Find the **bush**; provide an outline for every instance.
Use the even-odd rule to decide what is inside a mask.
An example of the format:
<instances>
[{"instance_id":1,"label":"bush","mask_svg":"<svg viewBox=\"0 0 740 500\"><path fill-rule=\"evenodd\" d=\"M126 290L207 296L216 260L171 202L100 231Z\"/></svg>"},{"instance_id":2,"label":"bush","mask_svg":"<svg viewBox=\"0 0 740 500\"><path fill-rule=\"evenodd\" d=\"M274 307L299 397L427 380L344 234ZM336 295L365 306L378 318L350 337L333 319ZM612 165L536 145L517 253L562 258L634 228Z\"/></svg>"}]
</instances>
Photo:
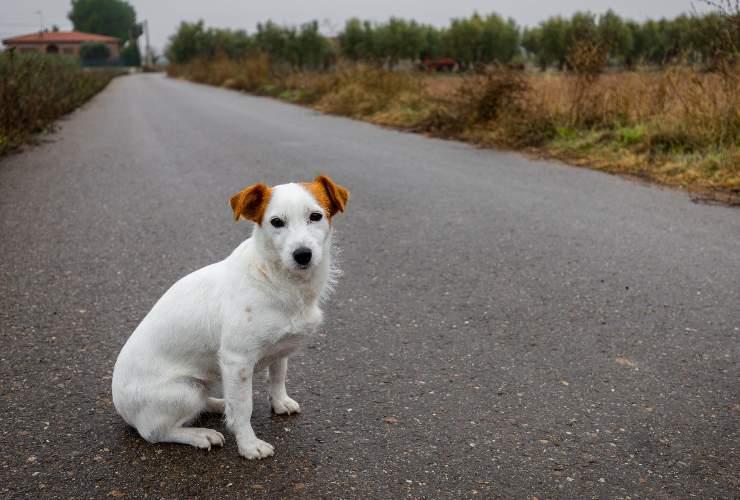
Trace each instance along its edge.
<instances>
[{"instance_id":1,"label":"bush","mask_svg":"<svg viewBox=\"0 0 740 500\"><path fill-rule=\"evenodd\" d=\"M333 76L334 81L326 95L318 103L319 109L331 113L355 117L368 116L386 109L391 106L398 96L404 93L420 93L421 85L417 77L409 73L392 71L380 67L360 64L361 65L348 65L336 70Z\"/></svg>"},{"instance_id":2,"label":"bush","mask_svg":"<svg viewBox=\"0 0 740 500\"><path fill-rule=\"evenodd\" d=\"M88 61L105 60L109 59L111 54L110 49L107 44L99 43L84 43L80 48L80 59L84 61Z\"/></svg>"},{"instance_id":3,"label":"bush","mask_svg":"<svg viewBox=\"0 0 740 500\"><path fill-rule=\"evenodd\" d=\"M598 121L598 115L594 113L596 106L594 101L600 98L593 90L606 64L608 56L608 48L600 42L587 39L575 44L568 54L566 62L569 70L573 75L571 79L571 124L575 126L583 126L588 127L596 125Z\"/></svg>"},{"instance_id":4,"label":"bush","mask_svg":"<svg viewBox=\"0 0 740 500\"><path fill-rule=\"evenodd\" d=\"M125 48L121 52L121 62L126 66L133 67L137 67L141 66L141 57L138 45L136 42L129 42Z\"/></svg>"},{"instance_id":5,"label":"bush","mask_svg":"<svg viewBox=\"0 0 740 500\"><path fill-rule=\"evenodd\" d=\"M493 65L487 67L479 68L477 75L465 78L458 92L460 105L464 108L463 113L474 123L480 123L495 120L504 109L515 113L521 111L523 99L529 87L523 74L512 70L502 65Z\"/></svg>"},{"instance_id":6,"label":"bush","mask_svg":"<svg viewBox=\"0 0 740 500\"><path fill-rule=\"evenodd\" d=\"M122 73L112 70L82 70L75 60L57 56L50 56L33 53L27 54L16 54L12 49L0 54L0 155L8 152L31 138L32 134L45 130L54 120L78 107L106 86L111 79Z\"/></svg>"}]
</instances>

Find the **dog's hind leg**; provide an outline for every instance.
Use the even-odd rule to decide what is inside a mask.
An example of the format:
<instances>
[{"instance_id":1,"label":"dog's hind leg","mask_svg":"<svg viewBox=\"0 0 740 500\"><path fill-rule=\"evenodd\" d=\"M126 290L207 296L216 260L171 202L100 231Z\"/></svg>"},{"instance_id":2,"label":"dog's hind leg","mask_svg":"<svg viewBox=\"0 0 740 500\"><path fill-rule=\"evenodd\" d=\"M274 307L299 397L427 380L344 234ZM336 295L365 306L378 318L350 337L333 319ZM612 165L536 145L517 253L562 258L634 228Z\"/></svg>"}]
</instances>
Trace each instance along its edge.
<instances>
[{"instance_id":1,"label":"dog's hind leg","mask_svg":"<svg viewBox=\"0 0 740 500\"><path fill-rule=\"evenodd\" d=\"M158 442L170 442L190 445L196 447L210 450L212 445L223 446L225 441L224 437L221 433L211 429L205 428L183 427L170 429Z\"/></svg>"},{"instance_id":2,"label":"dog's hind leg","mask_svg":"<svg viewBox=\"0 0 740 500\"><path fill-rule=\"evenodd\" d=\"M206 404L206 411L214 413L225 413L225 400L222 398L208 397Z\"/></svg>"},{"instance_id":3,"label":"dog's hind leg","mask_svg":"<svg viewBox=\"0 0 740 500\"><path fill-rule=\"evenodd\" d=\"M171 442L189 445L210 450L212 445L223 446L225 439L221 433L211 429L204 428L184 427L185 423L194 419L208 407L208 399L203 386L187 381L177 381L147 393L146 401L136 417L134 424L141 436L146 440L153 443Z\"/></svg>"}]
</instances>

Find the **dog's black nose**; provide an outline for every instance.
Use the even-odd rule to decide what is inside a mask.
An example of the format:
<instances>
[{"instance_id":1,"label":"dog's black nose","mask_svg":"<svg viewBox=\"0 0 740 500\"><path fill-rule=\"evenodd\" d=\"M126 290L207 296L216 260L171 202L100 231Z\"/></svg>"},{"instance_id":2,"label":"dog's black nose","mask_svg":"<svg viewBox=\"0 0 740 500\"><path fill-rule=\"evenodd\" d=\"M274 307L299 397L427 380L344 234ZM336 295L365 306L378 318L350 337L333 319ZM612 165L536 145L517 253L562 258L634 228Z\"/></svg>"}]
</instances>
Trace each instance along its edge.
<instances>
[{"instance_id":1,"label":"dog's black nose","mask_svg":"<svg viewBox=\"0 0 740 500\"><path fill-rule=\"evenodd\" d=\"M294 251L293 254L294 259L299 265L304 266L308 265L310 261L312 256L312 252L309 248L301 247Z\"/></svg>"}]
</instances>

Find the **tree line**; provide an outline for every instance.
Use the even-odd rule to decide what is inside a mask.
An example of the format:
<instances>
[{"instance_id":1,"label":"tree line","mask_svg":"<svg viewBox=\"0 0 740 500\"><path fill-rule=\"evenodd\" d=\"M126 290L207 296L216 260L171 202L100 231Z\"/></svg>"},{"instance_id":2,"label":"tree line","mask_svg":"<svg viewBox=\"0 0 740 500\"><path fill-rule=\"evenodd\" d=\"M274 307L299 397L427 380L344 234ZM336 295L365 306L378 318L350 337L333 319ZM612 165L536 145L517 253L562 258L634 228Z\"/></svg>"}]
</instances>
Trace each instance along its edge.
<instances>
[{"instance_id":1,"label":"tree line","mask_svg":"<svg viewBox=\"0 0 740 500\"><path fill-rule=\"evenodd\" d=\"M205 28L203 21L192 23L183 22L171 37L165 54L172 63L185 63L194 59L222 54L232 58L240 58L256 53L267 53L272 59L298 69L322 69L330 66L340 57L355 61L371 62L392 67L402 61L414 62L444 58L454 59L463 70L474 64L533 62L544 70L550 67L565 69L569 54L576 44L587 42L597 45L607 52L609 64L630 67L640 64L660 65L678 62L710 62L726 39L717 35L723 30L731 30L730 36L735 48L740 47L740 28L719 14L681 15L673 19L650 20L639 22L624 19L610 10L598 16L589 12L577 12L569 18L554 16L531 28L522 28L512 19L505 19L495 13L485 16L476 13L467 18L453 19L447 27L436 27L394 17L380 24L355 18L348 20L337 37L331 38L321 35L317 21L297 26L281 26L269 21L258 25L255 33L249 34L243 30Z\"/></svg>"}]
</instances>

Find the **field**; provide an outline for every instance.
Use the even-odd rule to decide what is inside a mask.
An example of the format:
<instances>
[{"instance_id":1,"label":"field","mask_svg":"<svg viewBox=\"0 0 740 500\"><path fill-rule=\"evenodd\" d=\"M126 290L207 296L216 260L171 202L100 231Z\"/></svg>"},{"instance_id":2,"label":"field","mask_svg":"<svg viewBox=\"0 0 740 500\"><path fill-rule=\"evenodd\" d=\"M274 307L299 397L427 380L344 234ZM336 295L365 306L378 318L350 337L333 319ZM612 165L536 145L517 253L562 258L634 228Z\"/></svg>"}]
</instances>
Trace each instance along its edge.
<instances>
[{"instance_id":1,"label":"field","mask_svg":"<svg viewBox=\"0 0 740 500\"><path fill-rule=\"evenodd\" d=\"M121 74L121 69L81 69L77 61L59 56L45 56L34 54L16 54L10 50L0 54L0 156L12 151L33 138L34 134L45 131L52 127L53 121L78 107L100 91L116 76Z\"/></svg>"},{"instance_id":2,"label":"field","mask_svg":"<svg viewBox=\"0 0 740 500\"><path fill-rule=\"evenodd\" d=\"M278 98L310 106L321 111L442 137L468 141L484 147L510 148L608 172L627 175L688 190L700 196L736 203L740 196L740 74L735 66L711 73L683 67L601 74L524 73L493 65L468 74L439 76L418 72L390 71L376 66L345 64L326 72L290 72L274 66L264 55L237 61L224 57L168 67L169 76Z\"/></svg>"}]
</instances>

